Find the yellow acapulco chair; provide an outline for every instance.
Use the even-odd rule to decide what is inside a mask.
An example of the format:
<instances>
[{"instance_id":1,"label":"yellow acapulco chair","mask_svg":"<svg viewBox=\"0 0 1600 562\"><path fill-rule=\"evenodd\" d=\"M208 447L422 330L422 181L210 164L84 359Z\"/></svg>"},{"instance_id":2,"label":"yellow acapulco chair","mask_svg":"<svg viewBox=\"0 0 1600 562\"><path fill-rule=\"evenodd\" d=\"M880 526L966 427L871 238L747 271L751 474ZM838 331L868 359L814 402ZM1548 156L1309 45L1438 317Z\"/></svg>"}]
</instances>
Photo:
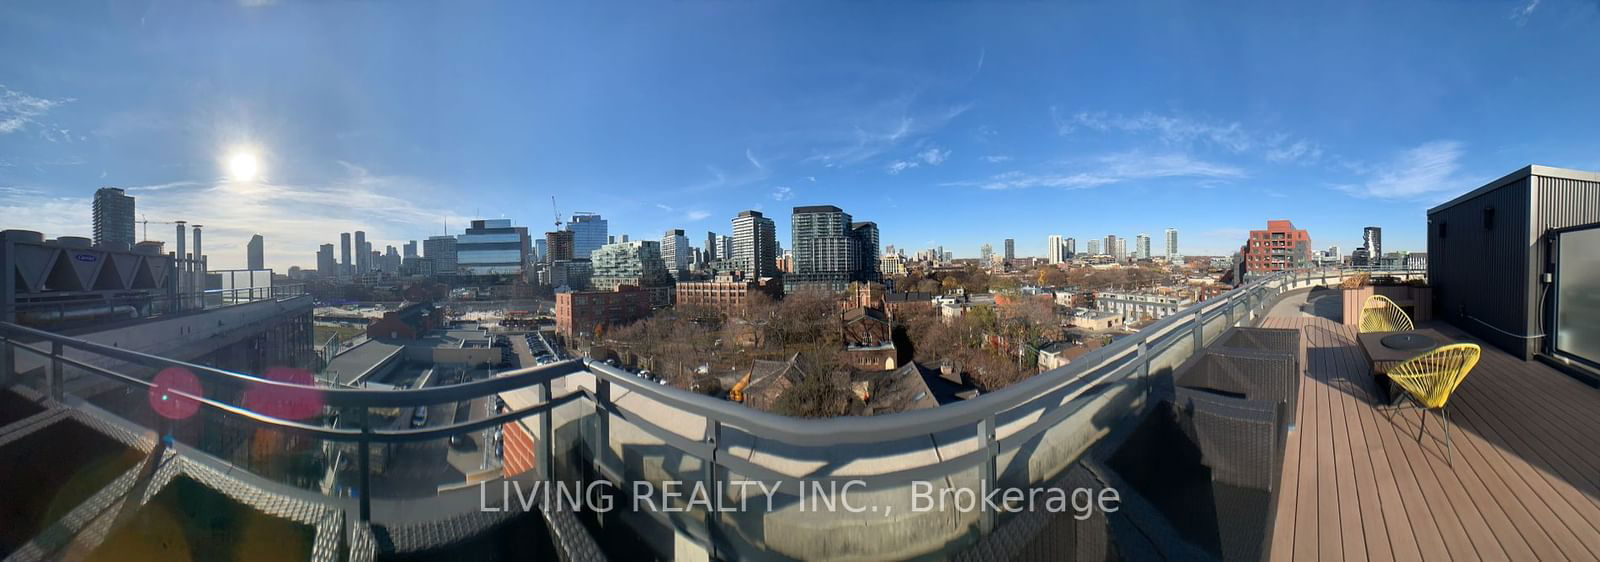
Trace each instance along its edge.
<instances>
[{"instance_id":1,"label":"yellow acapulco chair","mask_svg":"<svg viewBox=\"0 0 1600 562\"><path fill-rule=\"evenodd\" d=\"M1409 331L1414 329L1414 324L1408 315L1396 304L1391 300L1381 295L1373 295L1366 300L1363 306L1359 327L1359 333Z\"/></svg>"},{"instance_id":2,"label":"yellow acapulco chair","mask_svg":"<svg viewBox=\"0 0 1600 562\"><path fill-rule=\"evenodd\" d=\"M1450 439L1447 403L1452 394L1479 360L1482 348L1475 344L1450 344L1404 362L1389 371L1386 375L1409 396L1422 410L1418 439L1419 444L1425 431L1425 424L1428 410L1438 410L1442 413L1447 449L1447 464L1453 465L1453 450Z\"/></svg>"}]
</instances>

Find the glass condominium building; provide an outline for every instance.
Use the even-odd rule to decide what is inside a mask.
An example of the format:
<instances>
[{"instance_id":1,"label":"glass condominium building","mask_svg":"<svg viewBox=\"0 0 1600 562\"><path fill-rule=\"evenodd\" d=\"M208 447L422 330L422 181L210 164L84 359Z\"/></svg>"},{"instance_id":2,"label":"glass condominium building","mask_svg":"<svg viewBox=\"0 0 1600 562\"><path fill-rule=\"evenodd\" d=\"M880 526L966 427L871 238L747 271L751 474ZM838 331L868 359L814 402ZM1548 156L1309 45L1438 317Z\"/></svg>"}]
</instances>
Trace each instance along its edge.
<instances>
[{"instance_id":1,"label":"glass condominium building","mask_svg":"<svg viewBox=\"0 0 1600 562\"><path fill-rule=\"evenodd\" d=\"M464 234L457 237L456 260L461 273L467 275L497 275L522 274L531 252L531 243L526 227L513 227L509 219L474 220Z\"/></svg>"},{"instance_id":2,"label":"glass condominium building","mask_svg":"<svg viewBox=\"0 0 1600 562\"><path fill-rule=\"evenodd\" d=\"M661 253L661 243L654 241L639 240L605 245L591 255L592 273L590 282L594 289L611 291L622 285L630 285L642 287L651 287L669 284L669 274Z\"/></svg>"},{"instance_id":3,"label":"glass condominium building","mask_svg":"<svg viewBox=\"0 0 1600 562\"><path fill-rule=\"evenodd\" d=\"M592 258L591 253L608 243L608 222L598 214L584 213L575 213L567 226L567 230L573 234L573 258Z\"/></svg>"}]
</instances>

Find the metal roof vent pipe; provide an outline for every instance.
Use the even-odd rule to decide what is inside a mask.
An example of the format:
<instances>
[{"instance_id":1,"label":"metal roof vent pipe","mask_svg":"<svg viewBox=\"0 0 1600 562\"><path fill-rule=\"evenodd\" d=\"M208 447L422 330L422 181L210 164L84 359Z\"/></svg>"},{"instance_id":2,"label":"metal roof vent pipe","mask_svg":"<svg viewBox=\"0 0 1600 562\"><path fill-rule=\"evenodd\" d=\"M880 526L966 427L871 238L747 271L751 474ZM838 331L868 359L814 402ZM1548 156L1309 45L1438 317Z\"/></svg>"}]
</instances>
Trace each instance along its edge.
<instances>
[{"instance_id":1,"label":"metal roof vent pipe","mask_svg":"<svg viewBox=\"0 0 1600 562\"><path fill-rule=\"evenodd\" d=\"M193 265L195 273L192 277L193 288L192 292L195 297L195 309L205 309L206 269L205 257L202 251L202 225L195 223L192 227L193 237L193 254L194 258Z\"/></svg>"},{"instance_id":2,"label":"metal roof vent pipe","mask_svg":"<svg viewBox=\"0 0 1600 562\"><path fill-rule=\"evenodd\" d=\"M185 249L186 246L185 241L187 235L185 227L185 221L176 221L176 229L175 259L180 261L178 265L180 272L182 269L181 260L185 258L186 254Z\"/></svg>"},{"instance_id":3,"label":"metal roof vent pipe","mask_svg":"<svg viewBox=\"0 0 1600 562\"><path fill-rule=\"evenodd\" d=\"M181 297L176 301L180 307L184 306L182 296L187 294L191 287L189 276L187 275L188 265L186 258L186 221L175 221L176 227L176 240L173 264L174 270L173 275L177 282L176 286L177 294Z\"/></svg>"},{"instance_id":4,"label":"metal roof vent pipe","mask_svg":"<svg viewBox=\"0 0 1600 562\"><path fill-rule=\"evenodd\" d=\"M197 266L197 270L204 271L204 255L202 251L202 225L196 224L192 226L193 232L193 253Z\"/></svg>"}]
</instances>

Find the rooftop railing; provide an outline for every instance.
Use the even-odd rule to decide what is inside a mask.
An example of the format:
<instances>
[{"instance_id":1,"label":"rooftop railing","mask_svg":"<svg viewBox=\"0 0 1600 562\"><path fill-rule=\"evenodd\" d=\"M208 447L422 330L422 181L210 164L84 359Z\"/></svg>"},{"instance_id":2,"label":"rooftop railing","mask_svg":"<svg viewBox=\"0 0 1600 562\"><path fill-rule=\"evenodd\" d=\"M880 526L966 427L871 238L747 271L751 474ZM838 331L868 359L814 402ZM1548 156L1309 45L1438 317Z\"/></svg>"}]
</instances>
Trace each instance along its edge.
<instances>
[{"instance_id":1,"label":"rooftop railing","mask_svg":"<svg viewBox=\"0 0 1600 562\"><path fill-rule=\"evenodd\" d=\"M716 558L761 556L898 558L954 553L993 531L1008 514L983 509L890 515L807 512L804 496L782 495L803 480L830 490L853 485L871 501L894 507L917 483L930 483L940 489L981 490L1039 485L1062 473L1115 425L1142 412L1154 387L1169 378L1172 370L1231 326L1254 322L1286 291L1318 285L1336 285L1354 270L1324 269L1274 274L1194 305L1069 363L986 395L934 408L881 416L801 419L771 414L720 399L660 385L596 361L571 359L460 384L403 390L378 390L314 387L187 363L9 324L0 324L0 374L7 385L32 377L53 402L132 420L137 412L108 412L67 392L63 373L68 368L119 384L130 392L187 404L216 420L314 440L356 445L353 518L362 522L386 519L373 502L388 503L374 484L373 447L425 443L501 425L525 428L533 440L536 476L552 481L610 481L629 491L628 482L696 482L730 499L736 482L779 483L781 500L749 511L726 512L688 504L682 511L652 510L615 515L660 554L671 555L676 535L685 535ZM385 426L383 412L432 404L465 403L506 392L533 392L529 407L416 429L399 422ZM312 402L324 412L339 412L344 421L336 424L278 415L249 403L252 392ZM437 497L404 498L410 512L442 517L464 508L441 492ZM49 358L43 372L17 373L14 364L20 352ZM170 437L186 420L154 415L145 428ZM199 386L174 385L153 374L176 370L192 374ZM119 361L131 367L111 370L80 357L84 354Z\"/></svg>"}]
</instances>

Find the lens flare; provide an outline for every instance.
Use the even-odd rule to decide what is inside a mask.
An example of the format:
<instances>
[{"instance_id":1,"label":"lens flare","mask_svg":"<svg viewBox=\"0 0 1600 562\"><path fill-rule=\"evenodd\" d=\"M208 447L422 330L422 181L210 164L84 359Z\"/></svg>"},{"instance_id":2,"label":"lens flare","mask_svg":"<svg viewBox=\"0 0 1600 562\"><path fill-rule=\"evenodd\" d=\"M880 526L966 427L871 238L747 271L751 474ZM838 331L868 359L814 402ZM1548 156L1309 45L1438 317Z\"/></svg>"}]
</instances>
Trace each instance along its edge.
<instances>
[{"instance_id":1,"label":"lens flare","mask_svg":"<svg viewBox=\"0 0 1600 562\"><path fill-rule=\"evenodd\" d=\"M193 416L199 409L199 402L180 396L176 391L198 397L203 396L203 389L195 375L186 369L179 367L170 367L157 373L153 381L154 385L151 389L148 397L151 408L159 415L171 420L182 420Z\"/></svg>"}]
</instances>

